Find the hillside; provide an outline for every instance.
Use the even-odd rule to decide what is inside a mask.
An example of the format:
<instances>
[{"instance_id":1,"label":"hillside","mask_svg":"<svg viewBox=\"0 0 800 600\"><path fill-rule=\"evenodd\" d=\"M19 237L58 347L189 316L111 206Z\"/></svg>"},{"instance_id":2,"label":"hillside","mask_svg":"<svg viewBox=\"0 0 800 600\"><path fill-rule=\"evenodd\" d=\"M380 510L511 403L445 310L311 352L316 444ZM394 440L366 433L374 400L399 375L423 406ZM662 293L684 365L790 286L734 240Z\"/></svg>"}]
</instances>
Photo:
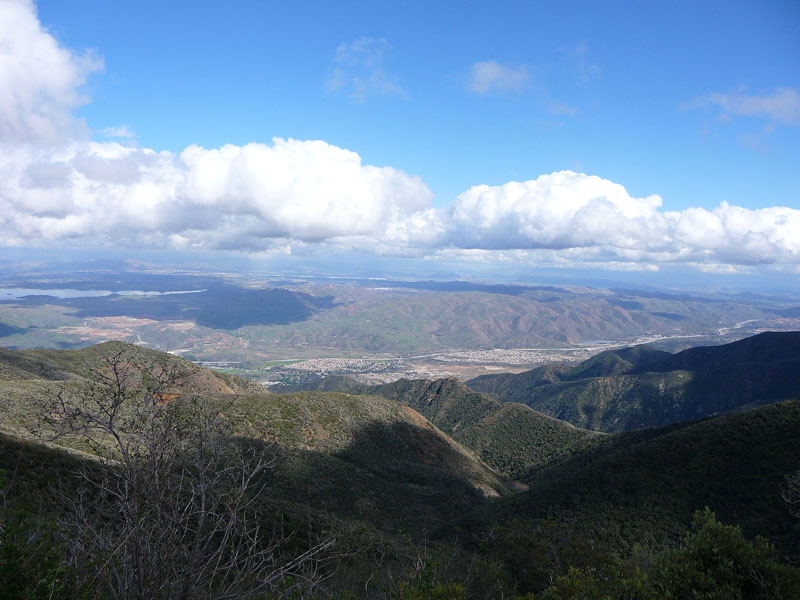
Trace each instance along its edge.
<instances>
[{"instance_id":1,"label":"hillside","mask_svg":"<svg viewBox=\"0 0 800 600\"><path fill-rule=\"evenodd\" d=\"M361 520L392 531L398 528L418 534L447 522L455 515L483 504L489 498L516 493L525 487L499 475L476 458L474 454L453 440L412 409L382 397L354 396L339 393L307 392L298 394L266 394L241 397L225 413L233 420L247 423L248 436L255 430L282 455L270 478L271 500L280 499L318 514L322 511L332 517Z\"/></svg>"},{"instance_id":2,"label":"hillside","mask_svg":"<svg viewBox=\"0 0 800 600\"><path fill-rule=\"evenodd\" d=\"M521 402L538 411L588 429L610 432L655 427L784 400L800 397L800 332L769 332L721 346L692 348L673 355L642 346L604 352L576 366L549 365L516 375L508 374L482 376L466 382L471 388L507 402Z\"/></svg>"},{"instance_id":3,"label":"hillside","mask_svg":"<svg viewBox=\"0 0 800 600\"><path fill-rule=\"evenodd\" d=\"M774 404L743 412L663 428L617 434L600 439L586 451L554 464L531 470L524 480L529 486L528 491L472 515L463 525L468 528L503 527L513 537L513 529L531 530L544 519L563 524L604 545L629 553L637 543L647 546L669 544L674 535L688 524L695 510L711 507L723 522L740 524L749 536L765 535L783 551L798 560L800 532L781 495L787 475L795 472L800 464L800 400Z\"/></svg>"},{"instance_id":4,"label":"hillside","mask_svg":"<svg viewBox=\"0 0 800 600\"><path fill-rule=\"evenodd\" d=\"M359 383L347 376L330 376L288 388L296 390L334 391L362 395L380 395L411 407L472 451L494 469L511 477L517 477L532 467L578 450L597 434L573 426L565 421L552 418L518 403L502 403L482 393L476 392L454 378L431 380L421 379L417 380L401 379L391 383L371 386Z\"/></svg>"},{"instance_id":5,"label":"hillside","mask_svg":"<svg viewBox=\"0 0 800 600\"><path fill-rule=\"evenodd\" d=\"M560 456L576 451L596 435L540 413L520 404L502 404L484 394L475 392L454 378L435 380L401 380L388 384L369 387L369 393L378 394L410 406L429 419L438 427L472 450L486 463L503 473L516 476L533 466L541 464Z\"/></svg>"},{"instance_id":6,"label":"hillside","mask_svg":"<svg viewBox=\"0 0 800 600\"><path fill-rule=\"evenodd\" d=\"M668 356L650 366L647 370L659 372L677 370L702 371L713 371L723 369L731 369L736 366L743 365L777 363L800 360L800 332L766 332L721 346L690 348L673 355Z\"/></svg>"},{"instance_id":7,"label":"hillside","mask_svg":"<svg viewBox=\"0 0 800 600\"><path fill-rule=\"evenodd\" d=\"M494 496L519 490L518 486L509 482L475 459L471 452L456 442L411 408L379 396L353 396L348 394L321 392L307 392L296 394L266 394L241 396L231 405L226 416L248 422L249 431L256 431L264 441L276 443L287 450L310 451L347 460L362 468L376 472L383 468L392 468L396 465L415 462L435 470L448 471L454 476L462 478L483 495Z\"/></svg>"},{"instance_id":8,"label":"hillside","mask_svg":"<svg viewBox=\"0 0 800 600\"><path fill-rule=\"evenodd\" d=\"M39 364L46 371L54 367L68 374L69 378L77 377L81 378L90 377L91 371L103 367L103 357L112 354L121 354L131 361L135 369L139 370L157 365L174 370L179 377L182 392L201 394L232 394L261 391L262 387L247 379L220 373L200 367L192 362L170 354L119 341L110 341L86 348L71 350L34 350L14 351L4 350L0 357L0 362L13 362L15 356L17 361L27 361L27 364ZM54 377L42 377L46 379Z\"/></svg>"},{"instance_id":9,"label":"hillside","mask_svg":"<svg viewBox=\"0 0 800 600\"><path fill-rule=\"evenodd\" d=\"M282 539L281 557L299 556L320 539L335 540L336 554L323 569L328 582L320 597L426 597L441 581L454 583L452 598L495 598L542 590L573 566L594 569L620 561L648 565L666 549L676 545L695 509L710 506L724 523L742 524L748 536L767 535L789 559L797 560L797 530L781 494L787 477L800 466L800 401L776 404L745 412L656 429L605 435L581 430L516 403L502 403L453 379L407 381L357 390L348 380L333 380L319 385L358 392L231 393L247 382L220 380L215 374L170 356L115 343L77 351L0 352L0 541L8 551L0 557L0 584L15 583L30 591L43 580L63 599L80 595L54 585L61 581L86 581L68 565L73 539L84 531L68 529L77 491L103 469L79 437L62 437L46 445L31 435L35 404L47 393L64 388L80 399L93 368L104 364L103 357L121 351L134 360L130 381L134 389L153 375L137 367L171 364L182 377L169 394L156 394L155 412L180 431L200 413L220 424L227 444L218 473L228 472L235 447L251 458L264 452L271 465L260 476L247 503L261 530ZM619 371L621 361L640 366L658 355L641 348L583 365L585 372ZM199 464L194 463L151 488L158 507L172 497L162 482L183 482ZM102 513L104 498L92 492L80 497L81 514ZM550 369L549 379L570 376L564 366ZM519 481L507 480L499 471L514 475ZM85 468L89 480L75 477ZM104 467L117 470L116 458Z\"/></svg>"},{"instance_id":10,"label":"hillside","mask_svg":"<svg viewBox=\"0 0 800 600\"><path fill-rule=\"evenodd\" d=\"M113 341L82 350L0 351L0 405L3 409L0 430L28 439L36 420L35 405L62 386L79 399L94 368L104 370L104 358L120 352L133 364L131 379L136 386L143 375L137 368L164 364L175 368L178 378L169 395L172 403L191 402L180 398L185 394L206 398L229 421L239 435L258 444L268 443L278 460L273 471L271 502L280 501L291 506L313 506L312 512L338 518L366 520L378 526L401 526L408 531L418 531L446 521L452 513L479 506L486 498L513 493L525 488L498 474L408 406L381 397L319 392L280 395L267 393L254 384L235 377L225 377L172 356ZM58 443L86 452L87 447L66 437Z\"/></svg>"}]
</instances>

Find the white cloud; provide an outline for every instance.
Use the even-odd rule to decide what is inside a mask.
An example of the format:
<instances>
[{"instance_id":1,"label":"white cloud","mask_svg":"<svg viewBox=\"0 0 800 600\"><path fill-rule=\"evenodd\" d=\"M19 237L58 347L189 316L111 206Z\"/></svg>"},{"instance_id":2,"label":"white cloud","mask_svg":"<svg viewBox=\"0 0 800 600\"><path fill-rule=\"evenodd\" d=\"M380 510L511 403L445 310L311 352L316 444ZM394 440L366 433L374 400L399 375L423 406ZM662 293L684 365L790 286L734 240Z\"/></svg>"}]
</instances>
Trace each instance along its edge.
<instances>
[{"instance_id":1,"label":"white cloud","mask_svg":"<svg viewBox=\"0 0 800 600\"><path fill-rule=\"evenodd\" d=\"M387 40L363 37L349 43L341 43L335 53L334 64L325 83L330 92L347 91L351 98L358 102L364 102L369 95L397 96L407 98L408 94L399 84L399 77L386 72L383 65L384 55L391 47Z\"/></svg>"},{"instance_id":2,"label":"white cloud","mask_svg":"<svg viewBox=\"0 0 800 600\"><path fill-rule=\"evenodd\" d=\"M90 53L79 55L61 46L39 23L33 3L29 0L0 0L0 142L55 142L74 134L81 125L73 116L72 111L88 100L79 92L90 73L102 68L102 61Z\"/></svg>"},{"instance_id":3,"label":"white cloud","mask_svg":"<svg viewBox=\"0 0 800 600\"><path fill-rule=\"evenodd\" d=\"M295 251L317 247L359 250L382 255L446 258L453 253L476 260L515 260L521 263L566 266L580 264L650 269L661 263L721 265L800 264L800 210L777 206L752 210L723 203L715 209L693 208L682 211L662 211L659 196L633 197L620 185L599 177L566 171L539 176L536 180L470 188L444 208L431 208L432 193L419 178L388 167L365 166L357 154L323 142L274 139L272 145L256 144L208 149L191 146L178 155L108 143L76 143L46 152L23 147L0 158L0 243L7 245L75 244L255 252Z\"/></svg>"},{"instance_id":4,"label":"white cloud","mask_svg":"<svg viewBox=\"0 0 800 600\"><path fill-rule=\"evenodd\" d=\"M495 94L500 94L519 91L528 85L530 81L530 75L526 66L522 65L514 67L502 64L492 59L475 63L471 66L468 86L471 91L480 95Z\"/></svg>"},{"instance_id":5,"label":"white cloud","mask_svg":"<svg viewBox=\"0 0 800 600\"><path fill-rule=\"evenodd\" d=\"M100 131L100 133L104 138L115 139L113 138L131 140L137 137L135 132L127 125L118 126L106 128Z\"/></svg>"},{"instance_id":6,"label":"white cloud","mask_svg":"<svg viewBox=\"0 0 800 600\"><path fill-rule=\"evenodd\" d=\"M748 265L771 263L800 263L800 210L784 207L771 207L753 210L723 203L715 209L693 208L678 212L661 210L662 199L655 195L642 198L631 197L623 186L602 178L564 170L524 182L512 182L499 186L476 186L461 194L439 217L441 234L436 240L436 246L497 250L520 249L572 252L571 259L582 262L595 261L717 263Z\"/></svg>"},{"instance_id":7,"label":"white cloud","mask_svg":"<svg viewBox=\"0 0 800 600\"><path fill-rule=\"evenodd\" d=\"M179 156L109 143L78 143L44 154L23 149L0 159L0 169L7 175L0 183L0 211L4 212L1 241L14 245L56 239L77 239L118 244L193 247L216 249L263 250L282 239L316 242L351 236L381 236L390 224L428 208L432 194L420 179L391 168L363 165L358 154L322 142L275 139L272 144L228 145L212 150L190 145Z\"/></svg>"},{"instance_id":8,"label":"white cloud","mask_svg":"<svg viewBox=\"0 0 800 600\"><path fill-rule=\"evenodd\" d=\"M776 88L773 92L762 95L756 95L748 94L742 90L732 93L712 93L698 99L690 106L709 107L719 108L721 119L729 119L733 117L751 117L765 119L773 123L790 126L800 125L800 92L793 88Z\"/></svg>"},{"instance_id":9,"label":"white cloud","mask_svg":"<svg viewBox=\"0 0 800 600\"><path fill-rule=\"evenodd\" d=\"M97 246L221 250L262 254L361 251L386 255L568 267L578 265L652 270L667 262L720 271L765 264L789 271L800 265L800 209L770 207L752 210L723 203L714 209L692 208L682 211L663 211L660 196L633 197L623 186L603 178L567 171L546 174L529 181L471 187L445 207L432 208L432 194L420 178L396 169L364 164L357 153L324 142L276 139L270 144L226 145L212 150L190 145L178 155L114 142L90 142L75 137L75 123L70 111L82 101L78 90L95 63L84 61L59 45L40 25L30 2L0 0L1 32L12 40L0 46L1 65L13 67L0 73L0 245ZM788 123L795 118L784 102L727 103L731 112L762 115ZM485 77L485 92L519 84L500 76ZM357 58L367 70L380 68L380 56L364 52L373 59ZM342 49L343 65L353 49L351 44ZM127 128L111 132L124 142ZM374 40L366 40L362 48L372 48ZM350 78L344 85L359 89Z\"/></svg>"},{"instance_id":10,"label":"white cloud","mask_svg":"<svg viewBox=\"0 0 800 600\"><path fill-rule=\"evenodd\" d=\"M453 242L464 247L503 248L560 248L609 245L624 247L630 244L641 245L641 231L648 229L647 220L653 217L654 211L662 202L656 195L645 199L632 199L621 185L597 177L564 171L524 182L511 182L501 186L476 186L461 194L450 208Z\"/></svg>"}]
</instances>

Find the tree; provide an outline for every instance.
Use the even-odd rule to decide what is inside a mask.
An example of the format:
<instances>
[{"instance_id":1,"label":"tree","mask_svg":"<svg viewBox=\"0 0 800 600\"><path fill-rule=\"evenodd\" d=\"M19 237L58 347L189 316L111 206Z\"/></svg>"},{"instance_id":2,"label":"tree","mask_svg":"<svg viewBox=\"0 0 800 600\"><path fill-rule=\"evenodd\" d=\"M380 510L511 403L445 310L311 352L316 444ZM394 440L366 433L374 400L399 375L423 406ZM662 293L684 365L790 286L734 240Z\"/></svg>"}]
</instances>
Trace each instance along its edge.
<instances>
[{"instance_id":1,"label":"tree","mask_svg":"<svg viewBox=\"0 0 800 600\"><path fill-rule=\"evenodd\" d=\"M588 598L604 600L658 598L670 599L699 598L710 600L726 600L741 599L786 600L800 597L800 569L780 563L771 545L762 537L749 541L737 526L720 524L712 510L706 509L695 513L691 531L686 534L681 547L670 549L661 554L644 570L621 561L603 568L572 569L538 597L544 600L576 600Z\"/></svg>"},{"instance_id":2,"label":"tree","mask_svg":"<svg viewBox=\"0 0 800 600\"><path fill-rule=\"evenodd\" d=\"M800 469L792 474L786 476L786 485L783 491L783 498L788 505L791 512L795 517L800 518Z\"/></svg>"},{"instance_id":3,"label":"tree","mask_svg":"<svg viewBox=\"0 0 800 600\"><path fill-rule=\"evenodd\" d=\"M274 461L269 448L255 440L235 436L230 422L223 417L224 409L204 398L182 394L183 364L168 357L150 358L131 345L119 345L98 353L96 362L86 367L89 382L77 391L65 386L55 389L41 405L43 430L53 439L66 439L87 449L95 460L87 461L79 475L83 485L78 493L67 493L69 528L76 533L70 545L71 563L85 574L85 585L102 589L113 599L150 599L239 598L253 596L290 580L292 585L313 585L316 561L334 543L327 539L289 560L278 560L278 542L266 540L254 502L263 489L264 474Z\"/></svg>"}]
</instances>

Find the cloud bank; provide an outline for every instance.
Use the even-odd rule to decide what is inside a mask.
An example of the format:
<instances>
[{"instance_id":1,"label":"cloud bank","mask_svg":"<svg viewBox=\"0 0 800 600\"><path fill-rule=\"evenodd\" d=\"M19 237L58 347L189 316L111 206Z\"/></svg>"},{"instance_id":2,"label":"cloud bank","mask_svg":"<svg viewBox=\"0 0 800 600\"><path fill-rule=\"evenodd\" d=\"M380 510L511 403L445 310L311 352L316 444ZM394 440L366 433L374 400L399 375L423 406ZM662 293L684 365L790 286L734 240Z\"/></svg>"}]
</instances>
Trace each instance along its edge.
<instances>
[{"instance_id":1,"label":"cloud bank","mask_svg":"<svg viewBox=\"0 0 800 600\"><path fill-rule=\"evenodd\" d=\"M365 164L357 153L324 142L276 138L269 142L209 149L191 145L178 154L126 145L127 126L105 132L120 142L81 139L72 111L85 100L80 91L88 75L99 67L97 59L65 49L40 25L31 2L20 0L0 0L0 38L11 42L0 44L0 242L7 246L64 246L220 250L251 253L356 250L376 254L479 262L500 261L525 265L601 265L618 269L656 269L660 263L682 263L701 269L723 270L732 265L772 265L795 268L800 264L800 211L780 206L751 210L724 203L714 209L692 208L682 211L664 211L660 196L634 197L620 184L599 177L565 170L527 181L471 187L444 207L433 207L433 194L420 178L393 168ZM487 77L487 89L499 85L497 77Z\"/></svg>"},{"instance_id":2,"label":"cloud bank","mask_svg":"<svg viewBox=\"0 0 800 600\"><path fill-rule=\"evenodd\" d=\"M429 206L432 194L420 179L391 168L363 165L358 154L322 142L275 139L271 144L228 145L213 150L191 145L178 155L128 147L114 143L76 143L45 151L23 147L0 158L0 168L5 175L0 182L0 240L5 245L66 241L88 244L93 242L139 246L258 251L271 247L276 239L306 242L321 242L348 236L380 236L390 224Z\"/></svg>"},{"instance_id":3,"label":"cloud bank","mask_svg":"<svg viewBox=\"0 0 800 600\"><path fill-rule=\"evenodd\" d=\"M623 186L602 178L563 170L525 182L511 182L498 187L476 186L461 194L446 212L449 245L464 248L571 251L573 258L646 262L726 263L752 265L775 262L800 263L800 211L782 206L751 210L723 203L714 209L692 208L682 211L663 211L661 197L654 195L643 198L632 197Z\"/></svg>"}]
</instances>

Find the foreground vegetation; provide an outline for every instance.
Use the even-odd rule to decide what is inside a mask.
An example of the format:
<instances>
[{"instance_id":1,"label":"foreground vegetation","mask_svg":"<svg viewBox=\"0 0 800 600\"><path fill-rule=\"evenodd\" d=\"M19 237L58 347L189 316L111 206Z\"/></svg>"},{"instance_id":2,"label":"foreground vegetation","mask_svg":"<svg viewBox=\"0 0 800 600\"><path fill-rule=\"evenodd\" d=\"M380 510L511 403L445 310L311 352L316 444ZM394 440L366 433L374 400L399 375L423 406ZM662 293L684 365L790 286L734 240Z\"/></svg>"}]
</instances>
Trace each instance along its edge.
<instances>
[{"instance_id":1,"label":"foreground vegetation","mask_svg":"<svg viewBox=\"0 0 800 600\"><path fill-rule=\"evenodd\" d=\"M503 404L451 380L397 383L379 388L268 394L235 377L221 377L177 358L113 342L87 350L0 352L0 591L7 598L415 598L800 598L800 518L800 401L785 402L730 415L623 434L601 435L581 430L517 404Z\"/></svg>"}]
</instances>

